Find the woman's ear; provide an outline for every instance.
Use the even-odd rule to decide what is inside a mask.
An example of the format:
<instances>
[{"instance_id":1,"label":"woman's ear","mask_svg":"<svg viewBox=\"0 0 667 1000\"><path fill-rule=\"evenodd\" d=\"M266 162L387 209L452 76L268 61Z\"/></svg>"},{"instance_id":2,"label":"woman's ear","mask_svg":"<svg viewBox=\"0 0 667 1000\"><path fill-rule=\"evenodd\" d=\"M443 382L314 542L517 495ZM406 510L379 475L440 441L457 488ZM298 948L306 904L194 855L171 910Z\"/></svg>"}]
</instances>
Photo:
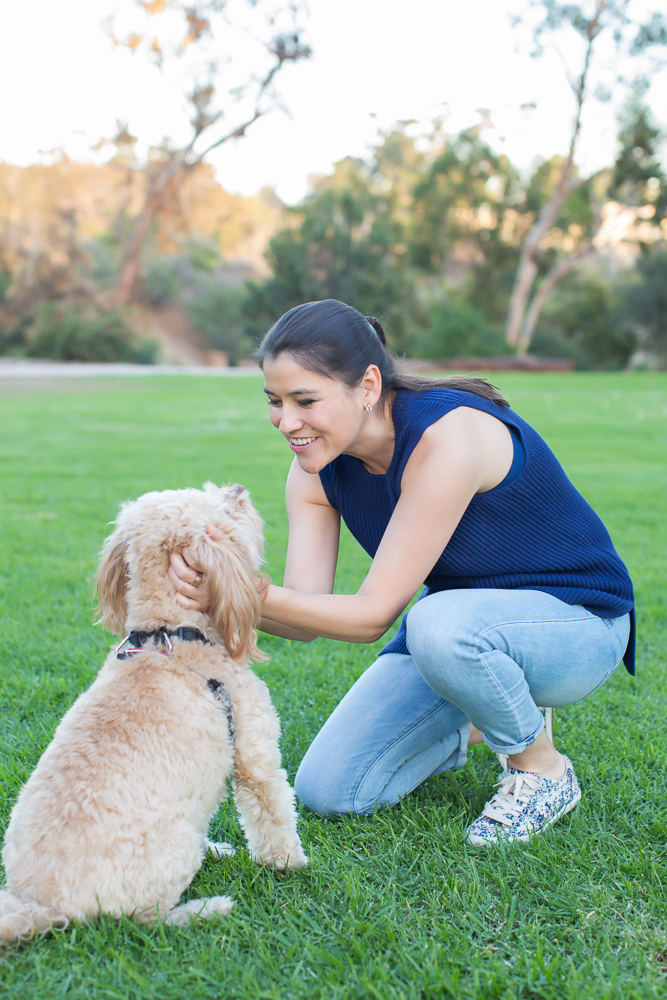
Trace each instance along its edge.
<instances>
[{"instance_id":1,"label":"woman's ear","mask_svg":"<svg viewBox=\"0 0 667 1000\"><path fill-rule=\"evenodd\" d=\"M118 527L111 536L105 540L102 550L101 562L96 575L96 587L99 611L99 617L95 624L102 624L111 632L119 637L123 635L127 612L127 604L126 593L128 581L127 562L127 543Z\"/></svg>"},{"instance_id":2,"label":"woman's ear","mask_svg":"<svg viewBox=\"0 0 667 1000\"><path fill-rule=\"evenodd\" d=\"M207 578L208 590L210 597L209 614L218 632L224 640L230 655L241 662L266 660L267 656L259 650L256 644L256 629L261 613L261 599L257 589L257 577L252 567L249 555L233 537L232 532L226 533L223 528L222 537L212 538L207 533L190 544L190 549Z\"/></svg>"}]
</instances>

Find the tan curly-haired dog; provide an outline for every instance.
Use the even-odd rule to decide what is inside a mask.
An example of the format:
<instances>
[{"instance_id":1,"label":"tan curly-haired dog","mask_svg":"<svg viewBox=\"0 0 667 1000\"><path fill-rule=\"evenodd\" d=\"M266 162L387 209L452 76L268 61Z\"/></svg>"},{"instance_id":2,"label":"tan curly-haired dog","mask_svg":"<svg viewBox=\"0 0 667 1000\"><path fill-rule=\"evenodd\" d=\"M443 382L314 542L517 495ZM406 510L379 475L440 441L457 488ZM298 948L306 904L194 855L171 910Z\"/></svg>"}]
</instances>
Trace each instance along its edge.
<instances>
[{"instance_id":1,"label":"tan curly-haired dog","mask_svg":"<svg viewBox=\"0 0 667 1000\"><path fill-rule=\"evenodd\" d=\"M236 802L251 855L258 862L282 869L307 865L297 831L294 796L281 767L278 720L266 686L248 667L249 659L261 660L254 629L260 610L257 579L263 544L261 521L243 487L217 487L210 483L203 488L149 493L122 508L114 531L105 544L97 580L102 622L120 636L131 632L130 641L111 651L94 684L66 714L13 809L3 852L7 883L0 895L0 941L21 939L100 914L133 914L140 920L182 923L228 912L234 903L224 895L176 905L210 849L217 855L234 852L226 845L209 844L207 826L225 793L228 777L233 776ZM187 546L207 576L212 610L210 615L180 608L167 573L169 554ZM208 523L220 529L216 541L206 533Z\"/></svg>"}]
</instances>

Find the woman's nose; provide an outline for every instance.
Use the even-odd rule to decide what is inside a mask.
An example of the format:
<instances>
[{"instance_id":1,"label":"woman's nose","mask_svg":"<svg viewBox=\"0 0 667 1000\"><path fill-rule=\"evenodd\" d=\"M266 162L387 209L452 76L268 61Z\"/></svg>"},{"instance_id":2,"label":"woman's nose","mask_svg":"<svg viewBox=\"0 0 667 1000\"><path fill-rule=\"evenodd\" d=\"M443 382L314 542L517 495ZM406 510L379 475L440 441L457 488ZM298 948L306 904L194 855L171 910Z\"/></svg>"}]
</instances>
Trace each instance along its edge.
<instances>
[{"instance_id":1,"label":"woman's nose","mask_svg":"<svg viewBox=\"0 0 667 1000\"><path fill-rule=\"evenodd\" d=\"M303 421L298 411L291 407L283 406L279 428L283 434L289 434L303 426Z\"/></svg>"}]
</instances>

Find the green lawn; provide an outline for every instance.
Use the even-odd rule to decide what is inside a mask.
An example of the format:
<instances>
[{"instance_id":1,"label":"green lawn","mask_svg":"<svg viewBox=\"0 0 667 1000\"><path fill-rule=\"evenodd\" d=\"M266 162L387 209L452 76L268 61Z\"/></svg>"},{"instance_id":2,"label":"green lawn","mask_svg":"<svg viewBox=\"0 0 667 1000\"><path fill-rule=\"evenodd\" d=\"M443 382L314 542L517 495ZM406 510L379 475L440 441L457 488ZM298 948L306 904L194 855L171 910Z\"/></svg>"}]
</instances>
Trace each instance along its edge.
<instances>
[{"instance_id":1,"label":"green lawn","mask_svg":"<svg viewBox=\"0 0 667 1000\"><path fill-rule=\"evenodd\" d=\"M311 866L285 877L256 868L243 852L226 862L207 862L190 889L192 897L227 892L238 901L230 917L196 929L141 928L128 920L73 929L0 954L0 994L18 998L277 998L601 998L664 997L667 990L667 809L665 801L666 715L667 375L636 374L498 375L496 380L517 410L545 436L577 486L603 517L636 582L639 622L639 656L636 682L622 670L589 702L558 711L555 725L561 746L573 759L585 794L580 808L532 845L480 852L462 844L462 832L488 797L498 765L486 748L476 747L466 770L431 780L396 808L368 818L326 822L304 813L300 827ZM149 490L237 480L248 486L267 524L269 572L280 582L286 535L282 488L291 454L270 425L258 378L152 378L0 386L0 688L2 700L0 822L4 830L12 804L66 708L93 677L112 640L92 624L91 583L100 544L120 502ZM272 660L256 668L268 682L283 723L283 754L290 776L325 716L373 658L375 648L322 640L307 646L261 637ZM345 592L357 587L369 561L348 536L342 546L338 587ZM243 843L232 802L225 805L213 824L216 837Z\"/></svg>"}]
</instances>

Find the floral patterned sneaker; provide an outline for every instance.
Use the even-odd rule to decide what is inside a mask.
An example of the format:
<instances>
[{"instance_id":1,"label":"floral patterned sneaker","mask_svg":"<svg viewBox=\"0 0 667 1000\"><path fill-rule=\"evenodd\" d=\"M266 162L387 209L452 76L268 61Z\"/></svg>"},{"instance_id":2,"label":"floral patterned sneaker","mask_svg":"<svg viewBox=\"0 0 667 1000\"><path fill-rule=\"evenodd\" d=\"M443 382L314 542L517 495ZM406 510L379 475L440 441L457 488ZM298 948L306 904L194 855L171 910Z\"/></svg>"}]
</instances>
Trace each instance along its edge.
<instances>
[{"instance_id":1,"label":"floral patterned sneaker","mask_svg":"<svg viewBox=\"0 0 667 1000\"><path fill-rule=\"evenodd\" d=\"M531 772L524 772L508 766L497 783L499 790L486 805L480 817L472 823L467 832L467 841L474 846L483 846L503 840L529 842L531 836L542 832L564 815L574 809L581 799L581 791L570 761L565 757L566 771L561 779L551 780Z\"/></svg>"}]
</instances>

